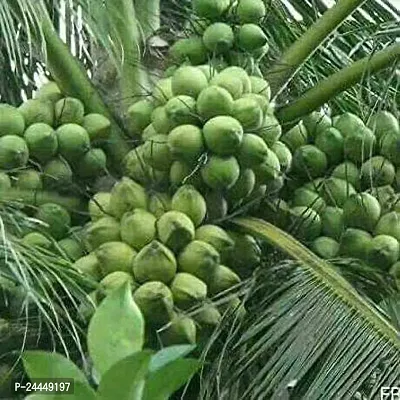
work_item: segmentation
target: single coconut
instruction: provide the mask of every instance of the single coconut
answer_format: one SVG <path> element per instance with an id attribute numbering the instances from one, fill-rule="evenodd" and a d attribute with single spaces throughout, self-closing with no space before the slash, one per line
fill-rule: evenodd
<path id="1" fill-rule="evenodd" d="M 263 121 L 260 128 L 256 129 L 254 133 L 255 133 L 263 139 L 268 146 L 273 146 L 281 137 L 282 133 L 282 129 L 280 124 L 278 120 L 273 115 L 265 114 Z M 288 142 L 289 142 L 289 138 L 291 134 L 287 133 L 285 135 Z M 289 148 L 291 147 L 285 143 Z"/>
<path id="2" fill-rule="evenodd" d="M 171 209 L 171 202 L 172 200 L 168 193 L 163 193 L 159 192 L 155 192 L 150 195 L 148 208 L 151 213 L 158 219 L 159 218 L 168 211 L 172 210 Z"/>
<path id="3" fill-rule="evenodd" d="M 165 105 L 155 108 L 151 116 L 151 123 L 157 133 L 160 134 L 167 135 L 173 128 L 177 126 L 177 124 L 172 121 L 169 117 L 166 111 Z"/>
<path id="4" fill-rule="evenodd" d="M 253 170 L 249 168 L 245 169 L 241 169 L 239 177 L 235 184 L 227 191 L 226 196 L 227 199 L 231 205 L 238 205 L 244 199 L 250 195 L 254 189 L 256 184 L 256 178 L 255 174 Z"/>
<path id="5" fill-rule="evenodd" d="M 332 177 L 338 178 L 346 181 L 350 183 L 355 189 L 359 190 L 361 185 L 361 173 L 359 168 L 353 162 L 345 161 L 335 167 L 331 174 Z"/>
<path id="6" fill-rule="evenodd" d="M 234 41 L 234 34 L 232 29 L 227 23 L 217 22 L 212 24 L 207 27 L 203 34 L 203 42 L 206 48 L 214 54 L 216 55 L 227 52 L 233 47 Z"/>
<path id="7" fill-rule="evenodd" d="M 394 134 L 396 133 L 388 133 L 383 137 L 381 141 L 381 145 L 380 154 L 391 162 L 398 167 L 400 166 L 400 133 Z"/>
<path id="8" fill-rule="evenodd" d="M 206 280 L 212 274 L 214 270 L 220 262 L 220 256 L 217 250 L 211 244 L 198 240 L 193 240 L 178 254 L 178 265 L 179 271 L 191 274 L 202 280 Z"/>
<path id="9" fill-rule="evenodd" d="M 88 225 L 88 226 L 84 231 L 84 238 L 85 244 L 88 250 L 92 251 L 96 249 L 104 243 L 109 242 L 115 242 L 120 240 L 120 225 L 118 221 L 114 218 L 109 216 L 104 216 L 96 221 Z"/>
<path id="10" fill-rule="evenodd" d="M 25 121 L 25 126 L 26 128 L 33 124 L 38 123 L 44 123 L 53 127 L 54 123 L 54 108 L 53 103 L 49 101 L 45 101 L 38 99 L 30 99 L 20 105 L 19 110 L 23 117 Z"/>
<path id="11" fill-rule="evenodd" d="M 51 126 L 44 123 L 36 123 L 29 126 L 24 133 L 24 137 L 28 147 L 30 156 L 36 159 L 40 162 L 43 163 L 49 160 L 54 157 L 57 153 L 58 147 L 58 142 L 57 137 L 55 132 Z"/>
<path id="12" fill-rule="evenodd" d="M 53 246 L 53 241 L 44 234 L 39 232 L 31 232 L 27 234 L 21 239 L 22 243 L 27 246 L 32 247 L 39 247 L 44 248 L 50 250 Z"/>
<path id="13" fill-rule="evenodd" d="M 154 109 L 154 105 L 148 99 L 144 99 L 134 103 L 128 108 L 127 113 L 127 124 L 132 137 L 142 133 L 147 126 L 151 123 L 151 115 Z"/>
<path id="14" fill-rule="evenodd" d="M 154 168 L 158 170 L 165 171 L 169 170 L 173 161 L 172 156 L 168 142 L 168 136 L 166 135 L 157 134 L 146 141 L 143 148 L 143 157 L 144 161 Z"/>
<path id="15" fill-rule="evenodd" d="M 236 10 L 236 14 L 240 23 L 242 24 L 247 23 L 259 23 L 266 15 L 266 6 L 262 0 L 239 0 Z"/>
<path id="16" fill-rule="evenodd" d="M 170 249 L 157 240 L 153 240 L 142 248 L 134 259 L 132 264 L 133 272 L 136 282 L 143 283 L 151 281 L 158 281 L 169 284 L 175 276 L 177 268 L 177 263 L 174 255 Z"/>
<path id="17" fill-rule="evenodd" d="M 382 215 L 377 224 L 374 231 L 374 235 L 389 235 L 395 238 L 400 242 L 400 212 L 393 211 L 386 214 Z"/>
<path id="18" fill-rule="evenodd" d="M 351 113 L 347 112 L 340 115 L 335 119 L 333 121 L 333 126 L 340 131 L 343 137 L 346 138 L 350 134 L 356 131 L 362 131 L 365 127 L 364 123 L 359 117 Z"/>
<path id="19" fill-rule="evenodd" d="M 290 150 L 293 154 L 297 149 L 307 144 L 308 138 L 308 134 L 304 125 L 301 121 L 300 123 L 291 128 L 290 130 L 284 133 L 280 139 Z"/>
<path id="20" fill-rule="evenodd" d="M 323 198 L 319 196 L 319 194 L 303 187 L 300 187 L 294 191 L 294 194 L 292 202 L 292 207 L 304 206 L 309 207 L 313 209 L 320 214 L 326 208 L 326 204 Z"/>
<path id="21" fill-rule="evenodd" d="M 304 206 L 298 206 L 290 209 L 290 213 L 292 216 L 292 224 L 291 228 L 294 235 L 301 239 L 305 241 L 312 241 L 316 239 L 321 234 L 322 228 L 322 224 L 321 219 L 318 213 L 314 210 L 308 207 Z"/>
<path id="22" fill-rule="evenodd" d="M 16 177 L 15 186 L 16 187 L 21 189 L 32 190 L 39 190 L 43 188 L 43 184 L 41 176 L 41 173 L 33 169 L 26 169 L 17 173 Z"/>
<path id="23" fill-rule="evenodd" d="M 315 139 L 315 146 L 325 153 L 327 158 L 330 165 L 336 165 L 341 162 L 343 158 L 344 140 L 339 130 L 335 128 L 331 127 L 318 133 Z"/>
<path id="24" fill-rule="evenodd" d="M 258 102 L 254 99 L 248 97 L 244 97 L 234 101 L 232 114 L 240 123 L 245 130 L 255 130 L 259 128 L 263 125 L 263 121 L 264 117 L 263 112 Z"/>
<path id="25" fill-rule="evenodd" d="M 219 252 L 223 252 L 228 251 L 233 249 L 235 244 L 234 240 L 229 236 L 227 232 L 218 226 L 210 224 L 200 226 L 195 233 L 195 239 L 201 241 L 205 242 L 211 245 Z"/>
<path id="26" fill-rule="evenodd" d="M 105 175 L 107 171 L 107 157 L 105 153 L 102 149 L 98 148 L 93 148 L 88 151 L 79 162 L 76 166 L 75 170 L 78 176 L 83 179 L 93 179 L 100 176 Z"/>
<path id="27" fill-rule="evenodd" d="M 86 130 L 82 127 L 74 123 L 70 123 L 60 126 L 56 131 L 57 138 L 58 142 L 58 150 L 61 155 L 68 161 L 75 161 L 79 159 L 84 156 L 86 152 L 90 149 L 90 138 Z"/>
<path id="28" fill-rule="evenodd" d="M 181 272 L 176 274 L 170 286 L 173 296 L 174 304 L 179 308 L 184 310 L 188 309 L 205 300 L 207 295 L 207 285 L 203 281 L 192 275 L 184 272 Z"/>
<path id="29" fill-rule="evenodd" d="M 218 20 L 228 9 L 230 5 L 230 0 L 193 0 L 193 8 L 195 12 L 199 17 L 208 19 L 213 20 Z"/>
<path id="30" fill-rule="evenodd" d="M 294 173 L 301 178 L 314 178 L 322 176 L 325 172 L 328 166 L 328 162 L 326 154 L 314 145 L 305 145 L 298 148 L 295 152 L 293 156 L 292 167 Z"/>
<path id="31" fill-rule="evenodd" d="M 365 127 L 362 129 L 360 129 L 349 132 L 345 137 L 344 144 L 344 154 L 346 159 L 358 164 L 362 163 L 373 155 L 375 143 L 376 139 L 372 131 L 369 128 Z"/>
<path id="32" fill-rule="evenodd" d="M 208 82 L 205 76 L 202 71 L 192 66 L 182 66 L 175 72 L 171 79 L 172 79 L 171 83 L 173 95 L 176 96 L 181 95 L 185 95 L 190 96 L 196 99 L 202 90 L 208 86 Z"/>
<path id="33" fill-rule="evenodd" d="M 201 175 L 205 183 L 208 187 L 212 189 L 219 190 L 230 189 L 236 182 L 239 178 L 240 174 L 240 167 L 238 162 L 236 158 L 232 156 L 228 157 L 221 157 L 214 155 L 208 157 L 206 164 L 202 167 L 201 171 Z"/>
<path id="34" fill-rule="evenodd" d="M 161 79 L 156 83 L 152 93 L 154 106 L 156 107 L 164 105 L 169 99 L 173 97 L 172 88 L 172 77 L 168 78 L 165 78 Z"/>
<path id="35" fill-rule="evenodd" d="M 178 252 L 194 239 L 195 235 L 195 228 L 191 219 L 184 213 L 177 211 L 168 211 L 157 220 L 156 225 L 159 240 L 175 252 Z"/>
<path id="36" fill-rule="evenodd" d="M 369 233 L 363 230 L 351 228 L 345 230 L 342 236 L 340 244 L 339 253 L 342 256 L 364 260 L 366 259 L 369 249 L 371 245 L 372 237 Z"/>
<path id="37" fill-rule="evenodd" d="M 6 190 L 10 188 L 12 186 L 10 178 L 7 173 L 3 172 L 0 171 L 0 190 Z"/>
<path id="38" fill-rule="evenodd" d="M 98 259 L 101 271 L 103 276 L 116 271 L 122 271 L 130 273 L 132 269 L 132 263 L 137 254 L 135 250 L 125 243 L 118 241 L 111 241 L 102 244 L 96 249 L 94 253 Z"/>
<path id="39" fill-rule="evenodd" d="M 207 206 L 207 221 L 215 221 L 223 218 L 227 215 L 228 211 L 228 205 L 227 201 L 224 196 L 220 191 L 210 190 L 204 196 Z"/>
<path id="40" fill-rule="evenodd" d="M 127 283 L 132 287 L 134 286 L 134 282 L 131 274 L 121 271 L 116 271 L 109 274 L 103 278 L 100 282 L 100 286 L 97 293 L 97 298 L 101 301 L 109 294 L 123 285 Z"/>
<path id="41" fill-rule="evenodd" d="M 332 123 L 331 119 L 327 115 L 322 112 L 315 111 L 303 118 L 302 121 L 310 138 L 316 138 L 319 133 L 324 131 L 332 127 Z"/>
<path id="42" fill-rule="evenodd" d="M 337 256 L 339 252 L 339 243 L 331 237 L 320 236 L 311 243 L 310 247 L 313 252 L 319 256 L 324 259 L 331 259 Z"/>
<path id="43" fill-rule="evenodd" d="M 209 276 L 207 281 L 210 294 L 212 296 L 228 290 L 237 285 L 240 284 L 241 280 L 239 276 L 229 268 L 223 265 L 218 265 L 213 272 L 211 276 Z"/>
<path id="44" fill-rule="evenodd" d="M 211 85 L 201 91 L 198 97 L 197 102 L 197 111 L 201 118 L 208 120 L 219 115 L 231 115 L 232 113 L 234 103 L 231 95 L 225 88 L 214 85 Z"/>
<path id="45" fill-rule="evenodd" d="M 387 111 L 378 111 L 373 115 L 368 122 L 368 126 L 374 133 L 379 143 L 383 137 L 388 133 L 400 133 L 400 128 L 398 120 L 393 114 Z"/>
<path id="46" fill-rule="evenodd" d="M 210 81 L 210 85 L 214 85 L 223 88 L 229 92 L 234 100 L 241 98 L 244 92 L 243 83 L 240 77 L 233 73 L 227 73 L 225 69 L 222 72 L 214 76 Z"/>
<path id="47" fill-rule="evenodd" d="M 213 304 L 205 303 L 200 310 L 193 315 L 193 318 L 197 324 L 199 324 L 201 328 L 209 329 L 213 329 L 219 325 L 222 319 L 221 315 L 217 308 Z"/>
<path id="48" fill-rule="evenodd" d="M 244 135 L 237 155 L 240 165 L 244 167 L 253 167 L 263 163 L 269 155 L 269 150 L 267 145 L 263 139 L 257 135 L 245 133 Z"/>
<path id="49" fill-rule="evenodd" d="M 322 230 L 323 235 L 330 237 L 336 240 L 340 240 L 341 237 L 345 229 L 344 219 L 343 214 L 343 209 L 337 207 L 327 206 L 321 214 Z"/>
<path id="50" fill-rule="evenodd" d="M 65 237 L 67 233 L 70 228 L 71 223 L 71 219 L 70 215 L 67 210 L 63 207 L 57 204 L 51 203 L 46 203 L 40 206 L 39 206 L 35 214 L 35 218 L 45 223 L 44 231 L 53 237 L 54 239 L 59 240 Z"/>
<path id="51" fill-rule="evenodd" d="M 28 147 L 24 139 L 19 136 L 13 135 L 6 135 L 0 137 L 0 169 L 5 169 L 5 170 L 23 167 L 27 164 L 29 157 L 29 152 Z"/>
<path id="52" fill-rule="evenodd" d="M 192 318 L 185 316 L 176 315 L 172 320 L 170 325 L 164 330 L 160 332 L 161 340 L 163 346 L 169 346 L 187 344 L 196 344 L 196 327 L 195 323 Z"/>
<path id="53" fill-rule="evenodd" d="M 110 120 L 101 114 L 93 113 L 85 115 L 82 123 L 82 127 L 86 130 L 90 138 L 91 142 L 95 142 L 104 141 L 108 139 L 110 135 L 111 131 L 111 124 Z"/>
<path id="54" fill-rule="evenodd" d="M 85 275 L 87 275 L 97 280 L 101 279 L 101 273 L 99 261 L 94 253 L 91 253 L 87 255 L 82 257 L 75 261 L 72 267 Z"/>
<path id="55" fill-rule="evenodd" d="M 391 236 L 387 235 L 379 235 L 374 237 L 371 241 L 371 245 L 368 249 L 367 256 L 367 260 L 372 266 L 381 268 L 387 270 L 399 259 L 400 251 L 400 246 L 399 241 L 395 238 Z"/>
<path id="56" fill-rule="evenodd" d="M 379 186 L 390 185 L 394 182 L 396 172 L 393 164 L 381 156 L 374 156 L 364 162 L 361 168 L 361 180 L 364 188 Z"/>
<path id="57" fill-rule="evenodd" d="M 278 159 L 280 164 L 280 168 L 282 172 L 287 172 L 290 170 L 292 163 L 292 154 L 289 149 L 283 142 L 277 141 L 271 146 L 271 150 L 274 152 Z"/>
<path id="58" fill-rule="evenodd" d="M 40 89 L 36 92 L 35 97 L 37 99 L 41 100 L 50 101 L 53 103 L 55 103 L 63 97 L 63 95 L 61 91 L 56 82 L 52 81 L 49 81 L 40 87 Z"/>
<path id="59" fill-rule="evenodd" d="M 25 123 L 24 118 L 21 112 L 17 108 L 7 104 L 0 104 L 0 137 L 2 136 L 9 135 L 22 136 L 24 132 L 25 128 Z"/>
<path id="60" fill-rule="evenodd" d="M 199 168 L 196 166 L 193 167 L 189 164 L 185 162 L 179 161 L 174 161 L 171 166 L 169 174 L 169 180 L 171 185 L 178 187 L 185 184 L 193 184 L 196 188 L 201 188 L 203 185 L 199 171 Z"/>
<path id="61" fill-rule="evenodd" d="M 142 135 L 142 141 L 144 142 L 151 138 L 152 137 L 158 134 L 158 133 L 155 129 L 153 124 L 151 123 L 143 130 Z"/>
<path id="62" fill-rule="evenodd" d="M 268 184 L 278 179 L 281 173 L 279 160 L 275 153 L 268 149 L 268 154 L 265 160 L 260 164 L 253 169 L 256 176 L 256 182 L 259 184 Z"/>
<path id="63" fill-rule="evenodd" d="M 184 38 L 177 41 L 169 48 L 169 56 L 171 60 L 177 64 L 182 64 L 188 60 L 192 65 L 198 65 L 207 62 L 207 58 L 208 52 L 207 48 L 201 37 L 191 36 L 193 37 Z M 176 69 L 169 75 L 172 76 Z M 199 33 L 203 35 L 203 32 Z"/>
<path id="64" fill-rule="evenodd" d="M 83 247 L 82 243 L 75 239 L 71 237 L 68 237 L 58 241 L 57 245 L 59 246 L 62 251 L 67 257 L 67 258 L 73 262 L 77 261 L 79 259 L 84 256 L 85 252 L 84 245 Z"/>
<path id="65" fill-rule="evenodd" d="M 120 229 L 121 239 L 128 244 L 137 250 L 139 250 L 154 240 L 156 236 L 156 229 L 155 225 L 156 221 L 156 217 L 151 213 L 143 209 L 138 208 L 134 210 L 126 213 L 122 216 Z"/>
<path id="66" fill-rule="evenodd" d="M 50 190 L 57 189 L 55 190 L 65 189 L 69 188 L 72 183 L 73 173 L 71 168 L 67 161 L 60 158 L 54 158 L 45 164 L 43 170 L 43 184 L 45 188 Z"/>
<path id="67" fill-rule="evenodd" d="M 331 177 L 323 181 L 321 187 L 321 193 L 326 203 L 332 206 L 343 207 L 348 198 L 356 193 L 354 187 L 347 181 L 343 179 L 335 178 Z"/>
<path id="68" fill-rule="evenodd" d="M 250 76 L 251 85 L 251 89 L 252 93 L 256 94 L 261 95 L 266 98 L 269 103 L 271 96 L 271 91 L 269 83 L 264 79 L 257 76 Z"/>
<path id="69" fill-rule="evenodd" d="M 234 154 L 239 148 L 243 138 L 243 127 L 237 119 L 229 116 L 218 116 L 211 119 L 204 125 L 203 130 L 204 139 L 207 146 L 211 151 L 220 156 L 229 156 Z"/>
<path id="70" fill-rule="evenodd" d="M 242 49 L 247 52 L 251 52 L 263 47 L 267 42 L 267 37 L 261 27 L 255 24 L 249 23 L 241 25 L 238 31 L 237 42 L 238 46 Z"/>
<path id="71" fill-rule="evenodd" d="M 82 124 L 84 120 L 84 116 L 85 112 L 83 103 L 79 99 L 71 97 L 67 97 L 58 101 L 55 105 L 55 121 L 58 126 L 65 124 Z"/>
<path id="72" fill-rule="evenodd" d="M 192 97 L 185 95 L 181 95 L 172 98 L 166 103 L 165 107 L 165 111 L 170 121 L 175 125 L 193 124 L 196 125 L 199 120 L 196 114 L 196 100 Z"/>

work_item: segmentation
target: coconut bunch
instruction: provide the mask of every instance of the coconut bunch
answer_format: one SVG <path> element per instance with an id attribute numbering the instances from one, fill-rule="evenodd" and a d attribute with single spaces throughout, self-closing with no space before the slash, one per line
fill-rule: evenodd
<path id="1" fill-rule="evenodd" d="M 262 0 L 241 0 L 237 1 L 225 0 L 196 0 L 192 2 L 193 12 L 186 25 L 183 33 L 184 37 L 178 40 L 170 47 L 168 59 L 170 66 L 166 71 L 166 76 L 171 76 L 180 65 L 199 65 L 207 63 L 218 71 L 228 66 L 239 66 L 244 68 L 251 74 L 261 75 L 257 64 L 267 54 L 269 47 L 265 33 L 259 24 L 265 19 L 267 12 L 265 4 Z"/>
<path id="2" fill-rule="evenodd" d="M 64 97 L 54 82 L 49 82 L 40 88 L 34 99 L 29 99 L 17 108 L 7 104 L 0 104 L 0 189 L 6 189 L 12 187 L 29 190 L 38 190 L 42 189 L 61 192 L 70 191 L 74 184 L 89 184 L 106 173 L 106 155 L 100 147 L 108 137 L 110 130 L 110 121 L 101 114 L 85 114 L 84 106 L 80 100 L 72 97 Z"/>
<path id="3" fill-rule="evenodd" d="M 278 140 L 282 129 L 274 116 L 270 100 L 270 88 L 268 82 L 259 77 L 250 75 L 241 67 L 228 67 L 217 73 L 207 66 L 182 66 L 169 78 L 161 79 L 156 86 L 151 98 L 140 101 L 131 106 L 129 110 L 130 125 L 135 133 L 141 133 L 142 143 L 128 154 L 124 161 L 124 174 L 146 185 L 150 183 L 160 186 L 177 188 L 186 183 L 194 185 L 206 198 L 210 204 L 209 209 L 220 210 L 216 218 L 222 218 L 229 212 L 242 206 L 261 193 L 277 190 L 282 185 L 282 175 L 291 164 L 291 154 L 286 145 Z"/>
<path id="4" fill-rule="evenodd" d="M 230 306 L 238 306 L 239 299 L 233 295 L 231 302 L 217 307 L 213 306 L 210 299 L 240 284 L 241 278 L 228 266 L 233 255 L 240 252 L 239 246 L 250 247 L 248 237 L 228 232 L 218 226 L 204 223 L 207 212 L 205 198 L 191 185 L 183 185 L 171 196 L 167 193 L 155 193 L 128 177 L 124 177 L 115 184 L 110 192 L 98 192 L 89 202 L 90 222 L 85 226 L 82 239 L 87 253 L 73 264 L 76 269 L 99 281 L 99 289 L 90 296 L 96 305 L 113 289 L 128 281 L 131 285 L 134 299 L 143 313 L 150 336 L 158 332 L 164 344 L 193 343 L 206 331 L 218 324 L 222 314 Z M 256 263 L 254 246 L 245 251 L 241 258 L 243 263 L 251 261 Z M 189 310 L 200 307 L 200 311 L 189 317 Z"/>
<path id="5" fill-rule="evenodd" d="M 400 160 L 400 131 L 398 121 L 394 115 L 386 111 L 381 111 L 374 114 L 366 125 L 357 115 L 346 113 L 334 117 L 332 121 L 327 115 L 314 112 L 297 125 L 282 135 L 281 140 L 289 148 L 293 155 L 291 170 L 280 196 L 263 204 L 265 208 L 261 210 L 262 216 L 291 232 L 308 244 L 315 253 L 324 258 L 347 257 L 359 259 L 373 266 L 387 270 L 398 271 L 400 232 L 399 180 Z"/>

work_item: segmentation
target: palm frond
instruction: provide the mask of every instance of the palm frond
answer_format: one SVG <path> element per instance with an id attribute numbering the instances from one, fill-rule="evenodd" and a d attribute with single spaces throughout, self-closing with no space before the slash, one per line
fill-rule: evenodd
<path id="1" fill-rule="evenodd" d="M 380 308 L 363 298 L 327 263 L 320 260 L 288 235 L 261 221 L 238 219 L 236 223 L 248 232 L 270 241 L 295 259 L 272 265 L 265 265 L 256 272 L 253 287 L 246 302 L 247 314 L 239 328 L 224 337 L 224 346 L 216 360 L 203 377 L 200 399 L 308 399 L 353 399 L 356 393 L 374 399 L 382 386 L 393 386 L 400 376 L 398 361 L 400 354 L 400 344 L 399 333 L 387 318 L 387 308 Z"/>

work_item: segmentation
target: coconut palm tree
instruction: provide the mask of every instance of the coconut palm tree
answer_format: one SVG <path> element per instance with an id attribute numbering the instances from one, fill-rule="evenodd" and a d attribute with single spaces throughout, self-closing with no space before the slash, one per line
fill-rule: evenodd
<path id="1" fill-rule="evenodd" d="M 258 219 L 232 216 L 229 223 L 258 237 L 268 244 L 263 263 L 242 289 L 248 309 L 245 319 L 228 320 L 212 337 L 203 356 L 211 355 L 202 375 L 196 398 L 299 398 L 303 399 L 375 398 L 381 386 L 392 386 L 399 378 L 398 362 L 400 351 L 398 293 L 385 276 L 363 270 L 349 275 L 349 261 L 340 260 L 337 264 L 323 262 L 291 237 L 274 226 Z M 117 175 L 123 158 L 132 145 L 124 130 L 123 117 L 127 106 L 147 95 L 163 67 L 162 61 L 165 49 L 176 37 L 185 35 L 184 22 L 190 20 L 190 2 L 143 0 L 95 1 L 91 0 L 57 1 L 10 0 L 0 3 L 0 59 L 5 78 L 0 84 L 1 99 L 17 104 L 22 100 L 21 86 L 29 96 L 35 88 L 34 75 L 38 68 L 43 68 L 66 94 L 80 98 L 88 110 L 106 115 L 112 122 L 112 136 L 107 148 Z M 395 109 L 400 100 L 398 96 L 400 47 L 397 43 L 399 12 L 386 1 L 339 0 L 331 9 L 322 1 L 291 2 L 281 0 L 268 2 L 268 14 L 264 23 L 271 50 L 260 66 L 261 72 L 271 84 L 280 122 L 289 126 L 313 110 L 327 105 L 332 112 L 355 111 L 366 119 L 375 110 L 381 108 Z M 49 332 L 56 332 L 66 351 L 71 338 L 80 351 L 80 326 L 72 311 L 91 282 L 82 281 L 66 264 L 62 256 L 22 247 L 15 238 L 15 230 L 29 222 L 19 211 L 14 201 L 32 202 L 32 194 L 11 192 L 2 196 L 2 259 L 1 270 L 7 279 L 21 283 L 36 307 L 35 317 L 24 321 L 46 321 Z M 43 193 L 47 198 L 80 208 L 80 198 L 57 199 L 52 193 Z M 58 22 L 64 16 L 68 17 L 63 27 Z M 60 37 L 60 32 L 64 33 L 66 44 Z M 48 285 L 42 285 L 43 279 L 48 280 Z"/>

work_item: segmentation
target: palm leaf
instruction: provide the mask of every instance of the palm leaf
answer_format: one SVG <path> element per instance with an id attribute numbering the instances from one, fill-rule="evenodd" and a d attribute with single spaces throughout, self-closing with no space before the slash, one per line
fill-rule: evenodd
<path id="1" fill-rule="evenodd" d="M 239 328 L 225 339 L 225 347 L 204 377 L 200 398 L 205 399 L 279 399 L 352 399 L 357 392 L 374 399 L 382 386 L 393 386 L 400 376 L 398 361 L 400 354 L 400 341 L 398 331 L 388 320 L 383 311 L 361 297 L 354 289 L 329 263 L 320 260 L 312 253 L 289 235 L 262 220 L 238 218 L 232 222 L 238 227 L 272 244 L 295 260 L 272 265 L 266 265 L 256 273 L 254 285 L 247 300 L 248 313 Z"/>

